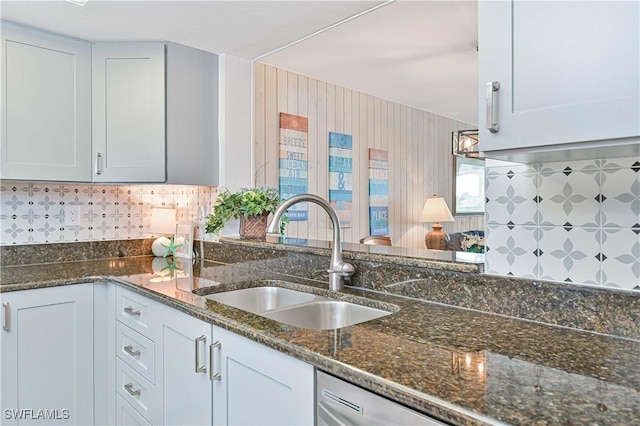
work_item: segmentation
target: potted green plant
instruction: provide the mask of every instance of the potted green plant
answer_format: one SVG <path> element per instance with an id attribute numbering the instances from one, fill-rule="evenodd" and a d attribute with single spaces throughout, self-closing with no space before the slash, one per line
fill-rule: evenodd
<path id="1" fill-rule="evenodd" d="M 206 233 L 218 234 L 228 222 L 234 219 L 240 219 L 240 238 L 255 239 L 265 239 L 268 215 L 274 212 L 280 203 L 278 191 L 275 187 L 263 186 L 259 188 L 248 189 L 243 188 L 234 193 L 227 190 L 219 195 L 213 208 L 213 213 L 207 216 Z M 284 219 L 279 230 L 283 231 L 283 226 L 288 220 Z"/>

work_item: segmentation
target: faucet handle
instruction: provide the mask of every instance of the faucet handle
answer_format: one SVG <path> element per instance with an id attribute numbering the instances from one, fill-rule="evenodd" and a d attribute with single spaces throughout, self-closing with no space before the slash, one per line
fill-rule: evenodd
<path id="1" fill-rule="evenodd" d="M 328 273 L 338 273 L 340 276 L 345 277 L 350 277 L 355 271 L 355 269 L 353 265 L 349 263 L 342 262 L 337 265 L 336 264 L 336 268 L 327 270 Z"/>

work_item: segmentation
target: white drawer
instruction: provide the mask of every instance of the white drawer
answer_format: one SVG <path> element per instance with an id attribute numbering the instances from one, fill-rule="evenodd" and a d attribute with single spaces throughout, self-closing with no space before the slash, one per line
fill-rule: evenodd
<path id="1" fill-rule="evenodd" d="M 119 395 L 116 395 L 116 406 L 117 410 L 116 419 L 116 425 L 131 425 L 139 426 L 152 425 L 142 416 L 130 405 Z"/>
<path id="2" fill-rule="evenodd" d="M 147 420 L 154 418 L 156 407 L 156 389 L 154 385 L 128 366 L 120 359 L 116 357 L 116 378 L 117 394 L 119 395 Z"/>
<path id="3" fill-rule="evenodd" d="M 127 325 L 152 340 L 156 340 L 158 332 L 158 308 L 159 304 L 156 302 L 136 293 L 121 287 L 117 285 L 116 294 L 116 319 Z"/>
<path id="4" fill-rule="evenodd" d="M 152 383 L 155 383 L 155 343 L 151 340 L 122 323 L 117 320 L 116 325 L 117 332 L 116 337 L 116 355 L 131 367 Z"/>

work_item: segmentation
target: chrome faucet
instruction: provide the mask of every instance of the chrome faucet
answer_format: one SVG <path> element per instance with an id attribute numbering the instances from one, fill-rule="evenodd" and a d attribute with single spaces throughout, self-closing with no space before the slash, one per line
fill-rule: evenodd
<path id="1" fill-rule="evenodd" d="M 322 207 L 328 214 L 332 222 L 333 230 L 332 252 L 328 271 L 329 275 L 329 289 L 337 291 L 343 290 L 344 286 L 344 279 L 351 276 L 354 272 L 355 268 L 351 264 L 343 262 L 340 238 L 340 229 L 339 220 L 335 211 L 326 200 L 316 195 L 310 194 L 300 194 L 291 197 L 283 202 L 274 213 L 274 216 L 267 229 L 267 233 L 272 234 L 278 234 L 280 221 L 284 213 L 293 205 L 302 202 L 312 202 Z"/>

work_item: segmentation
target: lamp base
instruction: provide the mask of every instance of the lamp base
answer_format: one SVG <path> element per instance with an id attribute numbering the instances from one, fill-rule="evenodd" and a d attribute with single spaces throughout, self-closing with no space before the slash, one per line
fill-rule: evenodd
<path id="1" fill-rule="evenodd" d="M 428 249 L 441 250 L 447 250 L 449 237 L 446 233 L 442 231 L 442 224 L 437 223 L 432 226 L 432 231 L 428 232 L 425 236 L 425 243 Z"/>

